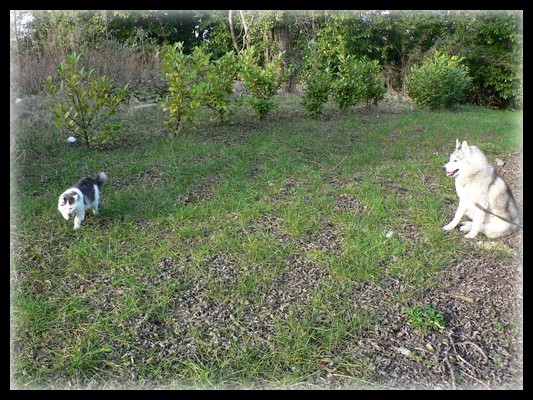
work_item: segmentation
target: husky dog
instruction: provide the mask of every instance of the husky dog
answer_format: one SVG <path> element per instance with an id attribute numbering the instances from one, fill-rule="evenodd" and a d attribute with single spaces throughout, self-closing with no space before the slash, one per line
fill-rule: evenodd
<path id="1" fill-rule="evenodd" d="M 97 214 L 100 201 L 100 189 L 108 177 L 104 172 L 100 172 L 94 180 L 88 177 L 83 178 L 59 196 L 58 209 L 67 222 L 70 217 L 74 217 L 74 229 L 79 229 L 85 216 L 85 210 L 92 209 L 94 214 Z"/>
<path id="2" fill-rule="evenodd" d="M 448 163 L 443 166 L 447 176 L 455 178 L 455 188 L 460 201 L 454 217 L 451 222 L 442 228 L 447 231 L 454 229 L 465 215 L 473 220 L 464 223 L 460 230 L 467 233 L 465 238 L 474 238 L 479 232 L 490 238 L 497 238 L 514 232 L 518 229 L 520 220 L 518 207 L 510 188 L 502 178 L 496 173 L 484 154 L 475 146 L 469 146 L 465 140 L 461 144 L 456 139 L 456 149 L 450 156 Z"/>

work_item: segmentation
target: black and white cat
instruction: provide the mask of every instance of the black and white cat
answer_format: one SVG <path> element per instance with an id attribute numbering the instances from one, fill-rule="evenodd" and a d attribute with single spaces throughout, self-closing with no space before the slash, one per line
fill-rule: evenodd
<path id="1" fill-rule="evenodd" d="M 88 177 L 83 178 L 60 195 L 58 203 L 58 209 L 67 222 L 70 217 L 74 217 L 74 229 L 79 229 L 84 218 L 86 210 L 92 209 L 94 214 L 97 214 L 100 201 L 100 189 L 108 177 L 104 172 L 100 172 L 94 180 Z"/>

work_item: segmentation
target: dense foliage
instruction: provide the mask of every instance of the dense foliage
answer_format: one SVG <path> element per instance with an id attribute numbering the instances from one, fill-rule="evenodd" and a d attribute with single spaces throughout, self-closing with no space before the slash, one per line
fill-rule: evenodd
<path id="1" fill-rule="evenodd" d="M 307 11 L 259 10 L 123 11 L 117 10 L 95 11 L 91 10 L 51 11 L 31 11 L 33 17 L 25 28 L 21 29 L 22 12 L 12 12 L 14 32 L 20 71 L 37 74 L 46 68 L 28 68 L 30 55 L 38 54 L 36 63 L 55 62 L 74 51 L 103 49 L 109 40 L 145 58 L 158 57 L 163 46 L 183 42 L 183 53 L 190 54 L 198 45 L 205 45 L 214 60 L 229 52 L 239 52 L 253 46 L 262 51 L 264 61 L 272 62 L 282 50 L 281 67 L 291 71 L 286 87 L 291 89 L 302 75 L 308 43 L 313 40 L 324 57 L 330 58 L 339 53 L 358 59 L 366 58 L 379 64 L 387 89 L 406 95 L 405 79 L 412 69 L 437 50 L 462 59 L 473 81 L 466 101 L 480 105 L 502 108 L 513 108 L 522 106 L 523 52 L 522 11 L 379 11 Z M 138 79 L 144 86 L 147 80 Z"/>
<path id="2" fill-rule="evenodd" d="M 468 68 L 460 64 L 462 60 L 454 56 L 450 57 L 447 55 L 436 51 L 433 57 L 426 59 L 422 65 L 413 67 L 412 71 L 406 78 L 407 91 L 412 100 L 418 105 L 432 109 L 449 108 L 464 101 L 467 96 L 471 83 L 472 79 L 468 74 Z"/>
<path id="3" fill-rule="evenodd" d="M 341 110 L 354 105 L 364 102 L 367 107 L 372 103 L 382 100 L 386 90 L 382 84 L 378 74 L 380 68 L 378 62 L 375 60 L 370 61 L 365 57 L 358 59 L 350 55 L 345 56 L 341 55 L 339 60 L 338 71 L 333 81 L 333 99 L 339 106 Z"/>
<path id="4" fill-rule="evenodd" d="M 204 107 L 213 111 L 219 121 L 223 123 L 232 112 L 231 108 L 234 80 L 238 77 L 242 80 L 245 89 L 244 98 L 258 117 L 263 118 L 274 109 L 275 104 L 272 100 L 286 78 L 287 70 L 283 71 L 281 67 L 281 53 L 276 60 L 259 64 L 254 46 L 244 50 L 236 57 L 231 51 L 217 59 L 211 59 L 212 55 L 205 46 L 197 46 L 191 54 L 184 54 L 184 46 L 181 41 L 173 45 L 167 45 L 164 51 L 162 69 L 164 77 L 169 87 L 168 93 L 162 101 L 162 105 L 169 117 L 168 124 L 175 133 L 179 132 L 183 121 L 193 124 L 199 109 Z M 241 97 L 236 97 L 235 101 L 240 102 Z"/>

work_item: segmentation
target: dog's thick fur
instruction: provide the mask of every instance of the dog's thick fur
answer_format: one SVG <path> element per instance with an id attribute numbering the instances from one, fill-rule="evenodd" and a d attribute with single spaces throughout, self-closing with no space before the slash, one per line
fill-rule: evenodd
<path id="1" fill-rule="evenodd" d="M 92 209 L 94 214 L 97 214 L 100 201 L 100 189 L 105 181 L 107 180 L 107 175 L 101 171 L 94 180 L 88 177 L 83 178 L 70 188 L 68 189 L 59 196 L 58 205 L 58 209 L 67 222 L 72 217 L 74 217 L 74 229 L 79 229 L 85 216 L 85 210 Z"/>
<path id="2" fill-rule="evenodd" d="M 454 217 L 451 222 L 442 228 L 447 231 L 454 229 L 461 221 L 465 215 L 473 220 L 464 223 L 460 230 L 467 233 L 465 238 L 475 238 L 480 232 L 489 238 L 496 238 L 513 233 L 517 230 L 520 223 L 519 209 L 510 188 L 502 178 L 496 173 L 484 154 L 475 146 L 469 146 L 465 140 L 461 144 L 456 139 L 456 149 L 450 156 L 448 163 L 443 166 L 447 176 L 455 178 L 455 186 L 459 201 L 458 207 Z M 487 210 L 488 212 L 477 206 L 476 203 Z M 503 218 L 514 223 L 507 222 L 499 217 Z"/>

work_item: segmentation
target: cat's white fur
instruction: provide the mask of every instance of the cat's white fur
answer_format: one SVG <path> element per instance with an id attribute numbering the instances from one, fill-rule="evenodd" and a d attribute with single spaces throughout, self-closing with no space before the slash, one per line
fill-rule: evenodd
<path id="1" fill-rule="evenodd" d="M 63 217 L 67 221 L 72 217 L 74 217 L 74 229 L 79 229 L 85 217 L 85 212 L 90 209 L 92 209 L 94 214 L 98 214 L 98 210 L 100 202 L 100 191 L 97 183 L 100 183 L 100 187 L 107 179 L 107 175 L 104 173 L 99 173 L 96 180 L 93 180 L 91 185 L 94 192 L 85 194 L 77 187 L 82 181 L 65 191 L 59 196 L 58 205 L 58 209 Z M 91 178 L 83 178 L 87 180 Z M 89 200 L 93 197 L 92 201 Z"/>

